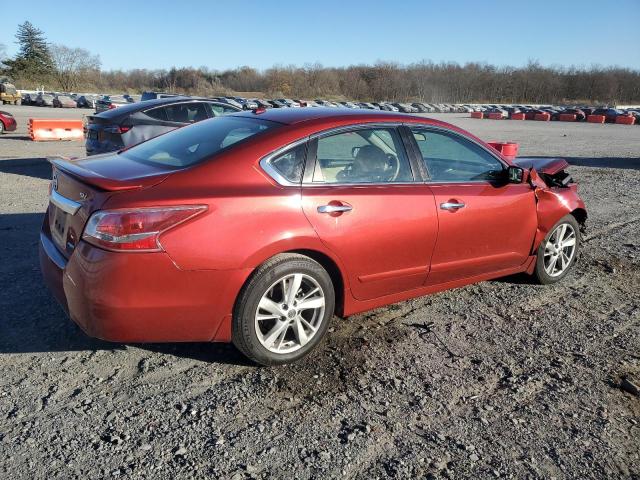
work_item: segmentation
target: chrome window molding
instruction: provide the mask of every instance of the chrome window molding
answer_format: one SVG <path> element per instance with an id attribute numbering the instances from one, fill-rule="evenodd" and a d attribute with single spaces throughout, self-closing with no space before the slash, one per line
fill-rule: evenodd
<path id="1" fill-rule="evenodd" d="M 468 141 L 482 149 L 499 162 L 505 168 L 509 167 L 506 163 L 482 144 L 455 131 L 438 126 L 416 122 L 396 122 L 367 122 L 350 125 L 335 127 L 320 131 L 285 145 L 263 157 L 259 162 L 262 169 L 281 186 L 292 187 L 346 187 L 369 186 L 392 186 L 427 184 L 468 184 L 491 183 L 487 180 L 447 181 L 422 180 L 416 179 L 411 182 L 342 183 L 312 182 L 291 182 L 281 175 L 270 163 L 272 159 L 292 148 L 296 147 L 302 143 L 323 137 L 350 131 L 372 128 L 396 128 L 402 126 L 438 131 L 456 136 Z"/>
<path id="2" fill-rule="evenodd" d="M 281 186 L 294 187 L 301 187 L 302 179 L 297 182 L 292 182 L 282 175 L 271 163 L 273 159 L 287 152 L 288 150 L 293 149 L 309 140 L 309 137 L 304 137 L 286 145 L 270 153 L 261 159 L 259 163 L 262 169 L 274 180 Z"/>

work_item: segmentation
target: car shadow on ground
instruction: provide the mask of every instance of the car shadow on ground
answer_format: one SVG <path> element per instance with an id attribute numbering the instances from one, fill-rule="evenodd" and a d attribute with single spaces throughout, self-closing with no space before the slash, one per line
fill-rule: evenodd
<path id="1" fill-rule="evenodd" d="M 50 180 L 52 175 L 52 170 L 51 165 L 46 158 L 33 157 L 35 158 L 5 159 L 0 159 L 0 172 L 31 177 L 36 178 Z"/>
<path id="2" fill-rule="evenodd" d="M 587 157 L 547 156 L 528 156 L 525 158 L 564 158 L 570 165 L 587 167 L 600 168 L 631 169 L 640 170 L 640 158 L 636 157 Z"/>
<path id="3" fill-rule="evenodd" d="M 39 234 L 43 216 L 41 212 L 20 214 L 0 214 L 0 250 L 3 260 L 0 264 L 0 337 L 0 354 L 111 350 L 124 350 L 128 345 L 103 341 L 89 337 L 69 319 L 44 285 L 40 271 L 38 254 Z M 179 343 L 173 344 L 129 344 L 142 349 L 212 363 L 246 365 L 251 364 L 231 344 L 201 343 Z"/>

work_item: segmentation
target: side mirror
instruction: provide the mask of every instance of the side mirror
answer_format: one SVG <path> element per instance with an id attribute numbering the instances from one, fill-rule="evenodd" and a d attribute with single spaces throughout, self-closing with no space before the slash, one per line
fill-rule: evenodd
<path id="1" fill-rule="evenodd" d="M 509 183 L 514 183 L 516 184 L 523 183 L 524 179 L 524 169 L 520 167 L 516 166 L 509 166 L 507 170 L 507 176 Z"/>

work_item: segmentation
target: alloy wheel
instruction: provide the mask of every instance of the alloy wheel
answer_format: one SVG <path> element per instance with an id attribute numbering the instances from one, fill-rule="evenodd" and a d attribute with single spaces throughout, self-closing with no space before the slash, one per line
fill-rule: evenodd
<path id="1" fill-rule="evenodd" d="M 564 273 L 571 263 L 576 251 L 576 232 L 573 226 L 568 223 L 562 223 L 555 229 L 549 237 L 545 246 L 544 255 L 544 268 L 546 273 L 552 277 L 556 277 Z"/>
<path id="2" fill-rule="evenodd" d="M 262 296 L 257 308 L 255 316 L 255 328 L 258 339 L 264 348 L 274 353 L 281 354 L 291 353 L 305 346 L 316 334 L 324 317 L 325 303 L 325 295 L 318 281 L 306 274 L 296 273 L 284 276 L 272 284 Z"/>

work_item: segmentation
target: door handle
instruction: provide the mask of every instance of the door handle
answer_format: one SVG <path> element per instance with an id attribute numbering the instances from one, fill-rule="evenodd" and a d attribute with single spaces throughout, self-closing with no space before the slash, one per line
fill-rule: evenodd
<path id="1" fill-rule="evenodd" d="M 327 205 L 322 205 L 317 207 L 318 213 L 325 213 L 329 214 L 334 213 L 339 213 L 353 210 L 351 205 L 339 205 L 329 204 Z"/>
<path id="2" fill-rule="evenodd" d="M 457 210 L 465 207 L 465 203 L 451 202 L 440 203 L 440 208 L 444 210 Z"/>

